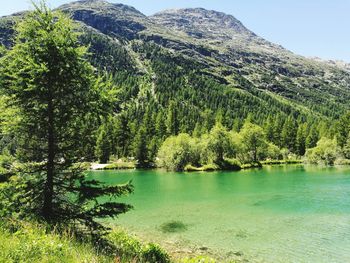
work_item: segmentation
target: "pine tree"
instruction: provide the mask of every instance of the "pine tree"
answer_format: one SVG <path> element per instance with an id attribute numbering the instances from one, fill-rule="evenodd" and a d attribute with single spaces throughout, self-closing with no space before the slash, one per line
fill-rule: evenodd
<path id="1" fill-rule="evenodd" d="M 306 133 L 307 125 L 305 122 L 304 124 L 300 124 L 298 127 L 296 139 L 296 152 L 299 156 L 303 156 L 305 154 L 306 148 Z"/>
<path id="2" fill-rule="evenodd" d="M 348 159 L 350 159 L 350 130 L 345 144 L 343 148 L 344 157 Z"/>
<path id="3" fill-rule="evenodd" d="M 274 142 L 274 125 L 273 120 L 270 115 L 265 123 L 264 128 L 266 135 L 267 140 L 271 141 L 269 142 Z"/>
<path id="4" fill-rule="evenodd" d="M 313 124 L 309 129 L 309 133 L 306 139 L 305 145 L 307 149 L 312 148 L 316 146 L 319 139 L 319 134 L 315 126 Z"/>
<path id="5" fill-rule="evenodd" d="M 126 157 L 128 154 L 130 149 L 129 149 L 131 145 L 131 133 L 128 119 L 126 115 L 124 114 L 119 114 L 114 128 L 115 132 L 115 136 L 116 152 L 119 158 L 120 157 Z"/>
<path id="6" fill-rule="evenodd" d="M 159 111 L 157 115 L 156 122 L 155 126 L 156 132 L 157 137 L 161 139 L 165 139 L 164 138 L 166 134 L 166 130 L 167 130 L 165 123 L 165 119 L 162 111 Z"/>
<path id="7" fill-rule="evenodd" d="M 337 142 L 340 147 L 344 147 L 344 146 L 346 143 L 348 134 L 350 130 L 350 112 L 348 112 L 348 113 L 342 116 L 339 120 L 337 126 Z"/>
<path id="8" fill-rule="evenodd" d="M 178 111 L 177 106 L 175 102 L 173 101 L 172 100 L 169 104 L 168 112 L 167 114 L 167 118 L 166 122 L 167 130 L 168 135 L 177 135 L 179 132 L 179 128 Z"/>
<path id="9" fill-rule="evenodd" d="M 202 135 L 201 132 L 202 131 L 201 126 L 199 122 L 197 122 L 193 131 L 192 136 L 196 138 L 198 138 Z"/>
<path id="10" fill-rule="evenodd" d="M 282 129 L 284 123 L 283 119 L 281 115 L 277 115 L 274 122 L 273 133 L 274 134 L 273 137 L 274 141 L 272 142 L 280 148 L 282 148 L 283 144 L 281 135 Z"/>
<path id="11" fill-rule="evenodd" d="M 143 125 L 139 130 L 134 140 L 134 146 L 135 158 L 137 161 L 137 167 L 142 168 L 146 168 L 150 166 L 150 162 L 148 153 L 148 149 L 147 145 L 148 143 L 146 129 Z"/>
<path id="12" fill-rule="evenodd" d="M 108 132 L 108 128 L 107 124 L 103 124 L 100 128 L 98 134 L 96 145 L 95 154 L 98 159 L 100 163 L 106 163 L 109 161 L 112 150 L 111 134 Z"/>
<path id="13" fill-rule="evenodd" d="M 294 152 L 296 151 L 295 146 L 296 146 L 297 126 L 297 125 L 293 117 L 291 116 L 289 116 L 286 120 L 283 126 L 281 134 L 281 139 L 283 147 L 286 147 L 289 151 Z"/>
<path id="14" fill-rule="evenodd" d="M 93 232 L 106 229 L 95 218 L 113 217 L 129 210 L 131 206 L 121 203 L 111 202 L 100 202 L 100 197 L 107 195 L 118 196 L 132 192 L 132 186 L 128 184 L 121 186 L 106 186 L 96 181 L 88 180 L 83 172 L 83 166 L 76 164 L 84 160 L 85 135 L 90 135 L 88 127 L 103 113 L 111 109 L 108 91 L 112 88 L 95 78 L 94 68 L 86 61 L 86 48 L 79 45 L 75 26 L 69 18 L 60 12 L 52 12 L 43 4 L 37 7 L 16 27 L 17 33 L 14 46 L 0 61 L 0 74 L 2 78 L 2 92 L 11 98 L 10 105 L 17 107 L 18 126 L 13 127 L 18 144 L 17 153 L 18 161 L 22 163 L 17 172 L 17 176 L 6 185 L 1 193 L 8 197 L 4 205 L 8 214 L 23 217 L 43 219 L 51 223 L 74 224 L 75 228 L 82 228 Z"/>

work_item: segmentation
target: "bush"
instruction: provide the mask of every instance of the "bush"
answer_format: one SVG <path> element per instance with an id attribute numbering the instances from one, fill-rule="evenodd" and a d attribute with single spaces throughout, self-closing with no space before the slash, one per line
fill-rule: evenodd
<path id="1" fill-rule="evenodd" d="M 266 151 L 264 158 L 266 158 L 274 160 L 279 160 L 283 159 L 283 155 L 280 150 L 279 147 L 271 143 L 268 143 Z"/>
<path id="2" fill-rule="evenodd" d="M 309 163 L 331 165 L 333 165 L 338 157 L 340 157 L 340 150 L 335 139 L 333 140 L 323 137 L 317 142 L 317 146 L 306 151 L 306 158 Z"/>
<path id="3" fill-rule="evenodd" d="M 239 161 L 236 159 L 232 159 L 226 158 L 222 164 L 222 166 L 221 164 L 222 169 L 229 170 L 239 170 L 241 169 L 241 165 L 240 161 Z"/>
<path id="4" fill-rule="evenodd" d="M 8 179 L 11 175 L 11 171 L 12 165 L 14 162 L 14 157 L 8 154 L 2 154 L 4 155 L 0 155 L 0 183 L 8 180 Z"/>
<path id="5" fill-rule="evenodd" d="M 135 238 L 128 235 L 123 231 L 119 230 L 115 230 L 109 234 L 108 238 L 118 249 L 118 258 L 120 262 L 147 262 L 168 263 L 170 262 L 170 258 L 166 252 L 156 244 L 150 243 L 145 245 Z"/>
<path id="6" fill-rule="evenodd" d="M 146 262 L 152 262 L 163 263 L 170 262 L 170 258 L 162 248 L 156 244 L 150 243 L 143 248 L 142 252 L 143 258 L 145 261 Z"/>
<path id="7" fill-rule="evenodd" d="M 162 145 L 158 153 L 158 166 L 165 168 L 168 170 L 183 171 L 187 164 L 196 163 L 198 162 L 198 155 L 196 150 L 195 152 L 195 143 L 193 139 L 187 134 L 180 134 L 177 136 L 172 136 L 166 139 Z"/>

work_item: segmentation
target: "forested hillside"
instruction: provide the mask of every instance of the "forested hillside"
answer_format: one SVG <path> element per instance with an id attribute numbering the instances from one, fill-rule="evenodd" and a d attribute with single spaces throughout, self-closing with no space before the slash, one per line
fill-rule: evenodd
<path id="1" fill-rule="evenodd" d="M 305 256 L 315 255 L 315 245 L 327 253 L 329 242 L 324 244 L 323 230 L 328 240 L 331 227 L 335 227 L 337 239 L 344 243 L 343 221 L 339 216 L 348 209 L 345 205 L 346 190 L 345 173 L 326 168 L 327 177 L 310 176 L 312 184 L 305 179 L 306 166 L 294 166 L 289 179 L 286 167 L 271 173 L 271 177 L 255 173 L 240 173 L 218 172 L 206 177 L 198 174 L 193 177 L 176 172 L 135 170 L 125 175 L 93 171 L 98 169 L 163 168 L 173 171 L 204 171 L 260 168 L 264 165 L 308 163 L 327 165 L 350 165 L 350 66 L 345 63 L 304 58 L 257 36 L 231 15 L 199 8 L 164 11 L 148 17 L 132 7 L 99 0 L 86 0 L 70 3 L 52 11 L 43 1 L 33 5 L 33 10 L 0 18 L 0 262 L 79 262 L 83 260 L 97 262 L 215 262 L 205 256 L 248 262 L 240 250 L 222 250 L 226 234 L 246 246 L 246 241 L 257 240 L 265 245 L 273 233 L 284 238 L 275 243 L 284 244 L 286 240 L 292 245 L 312 244 Z M 167 234 L 170 255 L 147 238 L 145 244 L 116 227 L 116 218 L 135 207 L 140 217 L 134 212 L 131 217 L 151 238 Z M 193 247 L 190 240 L 195 232 L 179 233 L 194 230 L 206 237 Z M 211 249 L 211 239 L 220 240 L 217 253 Z M 299 251 L 284 247 L 282 253 L 287 257 Z M 271 243 L 266 249 L 258 244 L 256 249 L 273 254 Z M 307 236 L 321 238 L 321 241 L 305 239 L 305 244 L 299 241 Z M 262 222 L 262 211 L 273 211 Z M 132 193 L 136 194 L 134 201 L 123 198 Z M 195 218 L 206 218 L 198 228 Z M 277 223 L 271 231 L 265 228 L 271 222 Z M 313 224 L 317 227 L 316 231 L 304 232 Z M 256 235 L 262 225 L 263 239 Z M 258 261 L 264 254 L 254 253 Z M 156 195 L 160 189 L 168 195 Z M 295 229 L 289 222 L 294 222 L 300 230 Z M 341 225 L 330 225 L 331 220 Z M 286 235 L 280 229 L 287 229 Z"/>
<path id="2" fill-rule="evenodd" d="M 81 43 L 89 46 L 89 59 L 101 75 L 107 75 L 118 88 L 114 110 L 115 115 L 106 119 L 90 141 L 105 142 L 95 152 L 100 155 L 104 150 L 106 156 L 145 158 L 144 163 L 153 163 L 162 142 L 171 135 L 186 133 L 197 137 L 210 131 L 219 122 L 228 130 L 239 132 L 246 120 L 262 127 L 269 141 L 281 149 L 285 148 L 292 154 L 303 155 L 307 148 L 314 147 L 319 139 L 325 136 L 331 138 L 337 135 L 338 120 L 349 109 L 350 89 L 350 68 L 335 64 L 304 58 L 257 36 L 231 15 L 203 9 L 168 10 L 148 17 L 132 7 L 98 0 L 86 0 L 64 5 L 58 9 L 68 14 L 79 23 L 80 39 Z M 21 20 L 24 13 L 12 16 L 0 18 L 0 42 L 7 48 L 11 48 L 13 36 L 13 27 L 16 20 Z M 4 133 L 2 141 L 8 140 L 8 136 Z M 92 160 L 97 156 L 89 156 Z"/>

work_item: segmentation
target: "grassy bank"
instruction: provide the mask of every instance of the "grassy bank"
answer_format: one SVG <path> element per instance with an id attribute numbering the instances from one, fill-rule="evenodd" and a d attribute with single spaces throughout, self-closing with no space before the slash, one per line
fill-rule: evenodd
<path id="1" fill-rule="evenodd" d="M 213 263 L 216 261 L 206 256 L 185 257 L 173 259 L 159 245 L 152 243 L 142 242 L 137 238 L 120 229 L 115 229 L 106 237 L 116 248 L 115 254 L 111 255 L 107 255 L 98 251 L 90 243 L 86 242 L 77 241 L 72 234 L 68 231 L 61 233 L 54 231 L 47 232 L 46 227 L 42 225 L 25 222 L 6 224 L 3 221 L 0 226 L 0 263 L 30 262 L 34 263 L 53 262 L 60 262 L 79 263 L 83 262 L 90 263 L 113 263 L 117 262 L 122 263 L 136 262 L 153 263 L 166 263 L 174 262 L 187 263 L 208 262 Z"/>
<path id="2" fill-rule="evenodd" d="M 290 160 L 270 160 L 262 161 L 261 164 L 264 165 L 274 165 L 291 164 L 300 164 L 304 163 L 304 160 L 296 159 L 292 159 Z"/>
<path id="3" fill-rule="evenodd" d="M 212 164 L 205 165 L 200 167 L 198 167 L 191 165 L 186 165 L 184 169 L 184 171 L 188 172 L 209 171 L 214 171 L 227 170 L 236 171 L 244 169 L 262 168 L 265 165 L 273 165 L 294 164 L 302 164 L 304 160 L 268 160 L 260 162 L 255 163 L 251 163 L 241 164 L 237 161 L 233 159 L 234 160 L 226 160 L 224 161 L 228 164 L 223 167 L 222 167 L 218 165 Z"/>
<path id="4" fill-rule="evenodd" d="M 9 227 L 3 225 L 0 227 L 0 262 L 6 263 L 17 262 L 70 262 L 74 263 L 87 262 L 114 262 L 113 257 L 109 257 L 105 255 L 100 254 L 90 245 L 74 241 L 74 240 L 68 233 L 60 234 L 53 232 L 48 234 L 42 226 L 27 223 L 22 223 L 10 232 Z"/>

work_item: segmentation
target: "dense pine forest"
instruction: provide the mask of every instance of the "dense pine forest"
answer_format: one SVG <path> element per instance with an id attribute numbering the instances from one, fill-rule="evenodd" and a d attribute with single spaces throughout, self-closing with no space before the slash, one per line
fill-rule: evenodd
<path id="1" fill-rule="evenodd" d="M 339 95 L 333 100 L 331 95 L 308 89 L 303 91 L 309 93 L 304 96 L 297 91 L 299 95 L 291 94 L 290 88 L 279 83 L 280 86 L 275 94 L 257 87 L 256 84 L 246 78 L 242 70 L 236 72 L 230 69 L 225 70 L 218 67 L 214 69 L 201 59 L 184 55 L 180 52 L 175 53 L 153 40 L 149 41 L 134 39 L 126 39 L 125 35 L 117 37 L 118 41 L 114 41 L 110 36 L 92 28 L 81 25 L 83 32 L 79 38 L 81 43 L 89 46 L 89 60 L 103 78 L 107 79 L 114 87 L 113 95 L 114 102 L 112 114 L 95 123 L 90 123 L 90 128 L 95 131 L 86 141 L 86 161 L 98 161 L 105 163 L 112 159 L 121 159 L 136 160 L 138 167 L 155 167 L 158 151 L 167 137 L 185 133 L 196 138 L 207 137 L 216 125 L 221 124 L 223 129 L 232 133 L 239 133 L 246 122 L 261 126 L 266 145 L 274 145 L 274 154 L 261 154 L 257 160 L 276 159 L 299 159 L 305 155 L 307 149 L 314 148 L 321 138 L 337 139 L 337 144 L 341 150 L 348 140 L 348 117 L 346 113 L 347 106 L 346 97 Z M 12 45 L 12 27 L 16 20 L 20 20 L 22 15 L 2 19 L 2 43 L 9 49 Z M 64 11 L 73 9 L 73 19 L 85 9 L 100 5 L 104 8 L 116 8 L 104 2 L 97 1 L 89 5 L 85 4 L 62 7 Z M 2 150 L 15 154 L 16 141 L 12 134 L 3 133 L 1 142 Z M 329 89 L 323 84 L 315 84 L 321 80 L 298 77 L 304 81 L 314 82 L 313 86 L 332 93 L 334 84 L 329 82 Z M 250 158 L 239 158 L 235 153 L 226 156 L 244 163 Z M 272 75 L 266 73 L 260 77 L 269 84 Z M 337 159 L 344 157 L 344 151 L 337 150 Z M 284 78 L 290 77 L 290 86 L 293 79 L 289 71 Z M 199 164 L 188 161 L 191 165 Z M 313 66 L 307 70 L 314 71 Z M 317 72 L 310 72 L 310 76 Z M 211 164 L 214 160 L 208 160 Z"/>
<path id="2" fill-rule="evenodd" d="M 169 256 L 155 244 L 144 245 L 134 240 L 130 241 L 123 233 L 114 233 L 100 221 L 104 218 L 113 218 L 132 209 L 131 205 L 114 201 L 100 202 L 101 197 L 119 197 L 133 193 L 132 183 L 110 186 L 86 178 L 85 173 L 92 163 L 110 164 L 112 169 L 123 163 L 120 168 L 163 168 L 174 171 L 236 170 L 261 166 L 265 164 L 306 163 L 329 165 L 350 164 L 350 81 L 350 72 L 345 68 L 300 57 L 255 35 L 230 16 L 231 28 L 215 37 L 216 41 L 194 22 L 186 33 L 177 28 L 179 15 L 186 17 L 203 12 L 215 18 L 219 27 L 221 14 L 203 10 L 185 10 L 180 13 L 161 13 L 149 18 L 130 7 L 99 1 L 79 1 L 52 11 L 44 5 L 35 6 L 35 11 L 16 14 L 12 16 L 0 18 L 0 199 L 0 216 L 7 219 L 1 226 L 6 237 L 10 235 L 9 228 L 19 229 L 26 234 L 29 227 L 23 220 L 55 230 L 53 238 L 59 238 L 68 228 L 77 239 L 77 245 L 82 239 L 97 244 L 101 262 L 124 242 L 134 242 L 129 251 L 121 251 L 127 260 L 137 257 L 140 262 L 169 262 Z M 241 40 L 225 46 L 225 37 L 239 34 Z M 201 33 L 197 37 L 192 34 L 196 30 Z M 83 246 L 84 253 L 91 248 Z M 243 44 L 249 39 L 249 47 Z M 66 257 L 75 257 L 74 253 Z"/>

